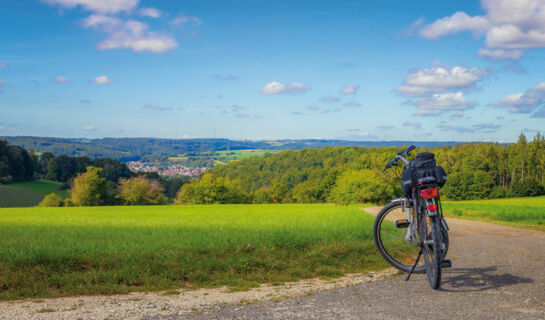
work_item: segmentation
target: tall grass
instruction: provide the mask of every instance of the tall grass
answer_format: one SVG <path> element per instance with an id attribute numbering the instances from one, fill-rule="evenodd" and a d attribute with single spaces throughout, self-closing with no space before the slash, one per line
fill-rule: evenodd
<path id="1" fill-rule="evenodd" d="M 0 209 L 0 299 L 79 294 L 108 294 L 142 290 L 154 290 L 184 286 L 205 287 L 226 285 L 236 289 L 251 287 L 263 282 L 285 281 L 318 276 L 334 277 L 344 273 L 365 271 L 386 267 L 386 263 L 378 256 L 372 240 L 373 217 L 352 206 L 342 207 L 325 204 L 300 205 L 238 205 L 50 208 Z"/>
<path id="2" fill-rule="evenodd" d="M 446 215 L 448 216 L 501 223 L 506 224 L 545 231 L 545 197 L 529 197 L 525 198 L 516 198 L 488 200 L 462 201 L 446 201 L 443 203 Z"/>

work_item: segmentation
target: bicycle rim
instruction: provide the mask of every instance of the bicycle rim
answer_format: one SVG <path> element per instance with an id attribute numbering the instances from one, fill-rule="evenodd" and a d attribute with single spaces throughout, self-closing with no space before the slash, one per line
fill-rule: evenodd
<path id="1" fill-rule="evenodd" d="M 405 272 L 409 272 L 421 248 L 405 241 L 405 237 L 407 233 L 408 228 L 396 228 L 396 222 L 407 218 L 407 214 L 402 211 L 402 201 L 393 202 L 383 208 L 376 217 L 374 227 L 374 239 L 378 250 L 385 260 L 398 269 Z M 414 273 L 421 273 L 425 272 L 424 263 L 421 258 L 415 269 Z"/>

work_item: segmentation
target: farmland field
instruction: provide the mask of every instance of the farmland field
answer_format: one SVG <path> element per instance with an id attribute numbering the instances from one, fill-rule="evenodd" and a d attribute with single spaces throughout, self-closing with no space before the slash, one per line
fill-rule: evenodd
<path id="1" fill-rule="evenodd" d="M 280 282 L 318 276 L 333 277 L 348 273 L 380 269 L 388 266 L 376 251 L 372 237 L 373 218 L 355 206 L 337 206 L 326 204 L 278 205 L 219 205 L 197 206 L 24 208 L 0 209 L 0 299 L 81 294 L 107 294 L 181 287 L 210 287 L 226 285 L 234 289 L 243 289 L 262 283 Z"/>
<path id="2" fill-rule="evenodd" d="M 462 201 L 444 201 L 443 203 L 446 216 L 505 224 L 513 226 L 545 231 L 545 197 L 528 197 L 526 198 L 519 198 L 486 200 Z"/>
<path id="3" fill-rule="evenodd" d="M 28 207 L 37 205 L 44 197 L 46 195 L 53 192 L 65 197 L 69 196 L 67 190 L 58 190 L 62 183 L 45 180 L 34 180 L 36 181 L 21 182 L 5 185 L 0 185 L 0 207 Z"/>

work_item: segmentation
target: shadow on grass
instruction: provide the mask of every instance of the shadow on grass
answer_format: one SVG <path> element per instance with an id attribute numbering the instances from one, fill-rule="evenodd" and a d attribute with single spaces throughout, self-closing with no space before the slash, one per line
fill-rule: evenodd
<path id="1" fill-rule="evenodd" d="M 496 289 L 507 286 L 534 282 L 534 280 L 529 278 L 520 277 L 507 273 L 497 273 L 497 269 L 496 265 L 491 267 L 481 268 L 458 268 L 452 269 L 449 273 L 445 273 L 442 283 L 442 291 L 451 292 L 469 292 L 484 291 L 492 289 Z"/>

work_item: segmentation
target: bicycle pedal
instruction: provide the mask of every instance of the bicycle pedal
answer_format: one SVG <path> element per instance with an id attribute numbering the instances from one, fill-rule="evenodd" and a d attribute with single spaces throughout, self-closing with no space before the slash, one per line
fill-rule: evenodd
<path id="1" fill-rule="evenodd" d="M 452 267 L 452 263 L 451 260 L 445 259 L 447 260 L 442 260 L 441 263 L 441 268 L 450 268 Z"/>
<path id="2" fill-rule="evenodd" d="M 395 225 L 396 223 L 396 228 L 408 228 L 410 224 L 408 220 L 409 219 L 399 219 L 401 220 L 396 220 Z"/>

